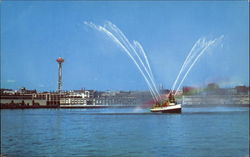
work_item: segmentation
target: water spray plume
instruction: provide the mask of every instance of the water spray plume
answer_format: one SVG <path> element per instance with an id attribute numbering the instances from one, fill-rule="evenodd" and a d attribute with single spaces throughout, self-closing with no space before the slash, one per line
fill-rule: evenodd
<path id="1" fill-rule="evenodd" d="M 125 46 L 126 47 L 130 50 L 130 54 L 134 54 L 135 56 L 135 60 L 137 60 L 137 64 L 139 64 L 142 70 L 146 73 L 147 77 L 150 82 L 150 85 L 153 89 L 152 93 L 153 92 L 156 96 L 158 100 L 160 96 L 155 84 L 155 83 L 152 78 L 152 77 L 149 73 L 148 69 L 146 68 L 145 63 L 144 63 L 139 55 L 139 52 L 136 51 L 136 49 L 129 41 L 120 29 L 110 22 L 109 22 L 104 26 L 111 29 L 111 31 L 115 31 L 112 33 L 115 34 Z M 136 43 L 138 44 L 134 46 L 140 45 L 139 44 L 139 42 Z M 142 48 L 139 46 L 139 47 L 136 48 Z"/>
<path id="2" fill-rule="evenodd" d="M 138 47 L 139 47 L 139 51 L 141 52 L 144 57 L 148 67 L 148 69 L 149 70 L 151 77 L 152 75 L 153 81 L 154 79 L 150 65 L 146 54 L 143 48 L 139 42 L 135 41 L 134 40 L 134 44 Z"/>
<path id="3" fill-rule="evenodd" d="M 151 94 L 154 100 L 155 101 L 159 101 L 160 97 L 159 91 L 156 87 L 155 83 L 150 66 L 146 55 L 142 47 L 139 42 L 135 41 L 133 46 L 126 37 L 121 31 L 120 29 L 110 22 L 107 22 L 104 26 L 98 26 L 91 22 L 84 22 L 84 23 L 92 28 L 104 33 L 108 36 L 118 45 L 123 49 L 134 63 L 142 75 L 146 82 L 149 88 Z M 142 59 L 140 55 L 142 55 L 144 59 Z"/>
<path id="4" fill-rule="evenodd" d="M 192 68 L 198 60 L 202 54 L 208 50 L 211 46 L 214 46 L 221 41 L 224 37 L 223 35 L 213 40 L 207 41 L 204 39 L 200 40 L 200 38 L 195 44 L 191 50 L 189 54 L 184 62 L 182 67 L 180 71 L 174 84 L 174 86 L 179 78 L 180 74 L 183 70 L 184 69 L 188 66 L 188 63 L 191 63 L 183 77 L 176 90 L 174 95 L 176 95 L 176 94 L 180 88 L 183 82 L 189 73 Z M 200 47 L 197 48 L 197 44 L 199 46 L 200 44 Z M 197 52 L 198 52 L 200 53 L 197 54 Z M 193 58 L 195 60 L 192 60 Z M 174 90 L 174 88 L 171 89 Z M 194 53 L 195 51 L 196 53 Z M 191 62 L 192 61 L 192 64 Z"/>
<path id="5" fill-rule="evenodd" d="M 183 71 L 186 67 L 186 66 L 189 62 L 190 61 L 190 57 L 192 54 L 194 50 L 201 41 L 201 39 L 199 39 L 194 45 L 188 55 L 183 63 L 183 64 L 180 71 L 179 72 L 177 77 L 171 89 L 171 92 L 173 92 L 173 90 L 174 90 L 180 76 Z"/>
<path id="6" fill-rule="evenodd" d="M 135 41 L 134 40 L 134 45 L 132 45 L 120 29 L 116 26 L 110 22 L 107 22 L 105 25 L 105 27 L 109 29 L 110 28 L 117 36 L 129 50 L 132 50 L 129 52 L 133 52 L 135 56 L 135 57 L 139 63 L 142 67 L 143 70 L 145 70 L 146 74 L 147 75 L 150 82 L 154 91 L 159 99 L 160 95 L 157 88 L 156 87 L 155 82 L 152 75 L 152 71 L 150 74 L 149 68 L 151 71 L 150 65 L 149 67 L 148 65 L 149 69 L 145 66 L 145 64 L 149 64 L 145 53 L 142 47 L 139 42 Z M 145 59 L 146 63 L 142 61 L 141 57 L 138 55 L 142 54 L 144 59 Z M 137 52 L 138 50 L 140 52 Z M 136 50 L 137 48 L 137 51 Z"/>
<path id="7" fill-rule="evenodd" d="M 159 101 L 163 98 L 162 97 L 159 93 L 159 91 L 156 86 L 155 80 L 153 75 L 152 70 L 150 65 L 146 54 L 141 44 L 137 41 L 133 41 L 133 45 L 120 29 L 115 25 L 110 22 L 106 22 L 103 26 L 95 25 L 94 23 L 85 21 L 84 24 L 85 24 L 94 29 L 104 33 L 109 37 L 118 45 L 124 50 L 129 57 L 134 63 L 142 75 L 148 86 L 150 92 L 155 102 Z M 198 39 L 188 54 L 185 60 L 182 65 L 177 77 L 172 86 L 170 93 L 174 93 L 175 96 L 176 94 L 192 68 L 201 56 L 205 52 L 212 46 L 213 46 L 217 43 L 222 40 L 224 36 L 220 36 L 220 37 L 213 40 L 208 41 L 204 38 L 202 38 Z M 179 80 L 181 76 L 183 76 L 180 82 L 179 81 Z M 177 86 L 178 81 L 179 82 L 178 86 Z M 177 89 L 175 91 L 176 85 Z"/>
<path id="8" fill-rule="evenodd" d="M 152 83 L 153 87 L 157 93 L 157 96 L 160 97 L 160 95 L 156 86 L 154 76 L 153 76 L 151 68 L 145 52 L 140 43 L 136 41 L 134 41 L 134 44 L 136 48 L 137 46 L 139 53 L 140 51 L 143 59 L 144 57 L 144 62 L 145 60 L 144 64 L 143 61 L 140 59 L 141 62 L 143 66 L 146 71 L 147 74 L 150 79 L 151 83 Z M 146 65 L 148 66 L 143 65 L 145 64 L 146 61 Z M 140 58 L 139 56 L 137 57 Z"/>

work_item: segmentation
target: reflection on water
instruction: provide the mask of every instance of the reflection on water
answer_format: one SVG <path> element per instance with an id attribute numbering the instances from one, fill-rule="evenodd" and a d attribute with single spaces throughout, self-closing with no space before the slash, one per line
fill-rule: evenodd
<path id="1" fill-rule="evenodd" d="M 161 114 L 150 113 L 148 109 L 134 108 L 92 109 L 45 109 L 23 110 L 1 110 L 2 130 L 1 129 L 2 139 L 1 153 L 9 156 L 157 156 L 175 156 L 179 157 L 184 156 L 246 156 L 249 152 L 248 139 L 249 115 L 249 108 L 243 107 L 218 107 L 196 108 L 184 108 L 182 114 Z"/>

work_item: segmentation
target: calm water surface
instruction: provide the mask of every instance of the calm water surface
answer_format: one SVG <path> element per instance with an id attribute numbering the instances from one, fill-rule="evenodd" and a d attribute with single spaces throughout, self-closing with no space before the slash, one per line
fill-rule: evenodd
<path id="1" fill-rule="evenodd" d="M 162 156 L 177 157 L 245 157 L 249 154 L 249 108 L 225 107 L 215 107 L 211 108 L 183 108 L 183 114 L 152 114 L 146 109 L 134 109 L 130 108 L 124 109 L 51 109 L 17 110 L 1 110 L 1 132 L 2 140 L 1 153 L 7 157 L 30 156 L 63 156 L 67 157 L 72 156 L 104 156 L 135 157 L 139 156 L 146 157 L 158 157 Z"/>

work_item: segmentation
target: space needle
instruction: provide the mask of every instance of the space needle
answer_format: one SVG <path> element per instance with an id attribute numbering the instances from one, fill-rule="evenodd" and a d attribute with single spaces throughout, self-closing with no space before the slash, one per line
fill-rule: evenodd
<path id="1" fill-rule="evenodd" d="M 57 91 L 60 92 L 61 92 L 62 82 L 62 64 L 64 61 L 64 59 L 60 57 L 56 60 L 58 64 L 58 86 Z"/>

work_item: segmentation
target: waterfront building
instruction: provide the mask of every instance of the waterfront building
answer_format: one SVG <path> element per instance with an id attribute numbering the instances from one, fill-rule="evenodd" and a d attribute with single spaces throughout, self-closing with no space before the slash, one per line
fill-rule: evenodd
<path id="1" fill-rule="evenodd" d="M 93 90 L 72 90 L 74 91 L 65 92 L 63 97 L 61 98 L 60 99 L 60 106 L 71 105 L 94 105 L 93 100 Z"/>
<path id="2" fill-rule="evenodd" d="M 182 98 L 182 104 L 185 105 L 240 105 L 249 106 L 249 95 L 247 94 L 243 95 L 244 94 L 240 95 L 189 95 L 185 96 L 185 94 Z"/>
<path id="3" fill-rule="evenodd" d="M 69 91 L 51 92 L 38 92 L 35 90 L 29 90 L 22 88 L 18 90 L 2 89 L 0 90 L 1 94 L 1 108 L 52 108 L 72 106 L 78 107 L 91 106 L 113 105 L 126 106 L 133 106 L 145 104 L 152 104 L 153 100 L 151 95 L 149 91 L 105 91 L 85 90 L 85 89 Z M 182 102 L 183 105 L 242 105 L 249 106 L 249 87 L 242 86 L 238 86 L 234 88 L 218 88 L 216 86 L 212 86 L 217 88 L 210 89 L 209 90 L 200 88 L 188 87 L 184 87 L 183 93 L 178 91 L 178 95 L 176 98 L 178 102 Z"/>
<path id="4" fill-rule="evenodd" d="M 13 92 L 9 92 L 1 91 L 1 108 L 20 108 L 45 107 L 59 107 L 60 102 L 60 98 L 64 97 L 62 96 L 64 95 L 56 92 L 47 92 L 39 93 L 32 91 L 34 92 L 29 92 L 32 90 L 26 90 L 25 88 L 21 90 L 21 93 L 20 90 L 18 90 Z"/>

